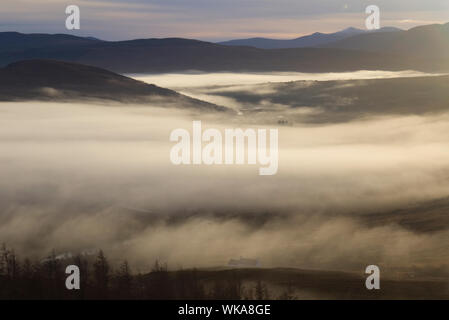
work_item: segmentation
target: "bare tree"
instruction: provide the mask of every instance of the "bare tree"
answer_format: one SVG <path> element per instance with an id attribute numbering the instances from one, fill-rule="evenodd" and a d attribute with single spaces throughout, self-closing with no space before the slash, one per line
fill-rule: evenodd
<path id="1" fill-rule="evenodd" d="M 100 250 L 98 254 L 97 258 L 93 266 L 94 268 L 95 286 L 97 294 L 99 298 L 106 298 L 108 295 L 110 275 L 110 269 L 109 264 L 102 250 Z"/>

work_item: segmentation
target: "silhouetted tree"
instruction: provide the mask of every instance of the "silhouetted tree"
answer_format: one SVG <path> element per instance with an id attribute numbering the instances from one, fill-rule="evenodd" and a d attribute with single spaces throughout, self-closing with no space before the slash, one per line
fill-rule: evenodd
<path id="1" fill-rule="evenodd" d="M 80 289 L 73 292 L 74 295 L 79 299 L 84 299 L 89 298 L 88 293 L 92 287 L 90 281 L 89 282 L 90 278 L 89 266 L 88 261 L 81 256 L 82 255 L 77 255 L 73 260 L 73 264 L 77 266 L 79 266 L 78 267 L 80 271 Z"/>
<path id="2" fill-rule="evenodd" d="M 133 289 L 133 283 L 129 265 L 127 261 L 125 260 L 119 267 L 116 276 L 116 292 L 115 296 L 121 299 L 132 299 L 134 294 Z"/>
<path id="3" fill-rule="evenodd" d="M 286 289 L 279 297 L 280 300 L 295 300 L 296 298 L 295 294 L 293 293 L 295 292 L 293 286 L 291 282 L 289 282 Z"/>
<path id="4" fill-rule="evenodd" d="M 170 277 L 167 264 L 163 264 L 156 260 L 152 269 L 151 273 L 147 275 L 145 283 L 146 287 L 146 294 L 147 298 L 152 299 L 173 299 L 175 296 L 174 284 L 173 278 Z"/>
<path id="5" fill-rule="evenodd" d="M 46 284 L 42 284 L 45 286 L 45 290 L 42 290 L 47 299 L 55 299 L 59 297 L 63 296 L 66 290 L 64 283 L 65 283 L 65 277 L 64 272 L 62 268 L 61 262 L 56 258 L 56 254 L 53 249 L 50 256 L 43 261 L 42 266 L 40 270 L 43 274 Z"/>
<path id="6" fill-rule="evenodd" d="M 110 274 L 110 269 L 109 264 L 102 250 L 100 250 L 98 254 L 97 258 L 93 266 L 94 268 L 94 283 L 96 294 L 98 298 L 103 298 L 103 299 L 108 297 Z"/>
<path id="7" fill-rule="evenodd" d="M 256 300 L 260 300 L 269 299 L 268 290 L 265 284 L 260 280 L 258 280 L 254 289 L 255 291 L 255 298 Z"/>

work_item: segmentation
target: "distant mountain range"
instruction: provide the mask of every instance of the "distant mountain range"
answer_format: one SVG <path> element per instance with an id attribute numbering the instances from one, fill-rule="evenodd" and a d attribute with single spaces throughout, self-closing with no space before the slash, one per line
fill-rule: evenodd
<path id="1" fill-rule="evenodd" d="M 307 47 L 316 47 L 342 40 L 356 35 L 381 32 L 393 32 L 402 31 L 401 29 L 392 27 L 386 27 L 373 31 L 364 30 L 351 27 L 335 33 L 323 33 L 317 32 L 310 35 L 300 37 L 293 39 L 284 40 L 280 39 L 256 38 L 239 39 L 220 42 L 218 44 L 234 46 L 249 46 L 264 49 L 300 48 Z"/>
<path id="2" fill-rule="evenodd" d="M 16 51 L 18 53 L 23 51 L 43 48 L 72 47 L 90 45 L 100 41 L 91 37 L 80 37 L 64 34 L 41 34 L 37 33 L 33 34 L 24 34 L 16 32 L 0 32 L 0 52 L 12 52 Z"/>
<path id="3" fill-rule="evenodd" d="M 437 24 L 421 26 L 413 28 L 407 31 L 374 33 L 361 34 L 346 38 L 336 42 L 324 44 L 323 47 L 366 51 L 379 53 L 386 52 L 398 54 L 404 56 L 409 56 L 411 55 L 429 58 L 449 58 L 449 23 L 444 24 Z"/>
<path id="4" fill-rule="evenodd" d="M 149 103 L 157 105 L 163 104 L 164 106 L 187 107 L 224 111 L 226 108 L 185 96 L 174 91 L 132 79 L 100 68 L 72 63 L 48 60 L 27 60 L 10 64 L 4 68 L 0 68 L 0 101 L 43 100 L 53 101 L 90 100 L 105 100 L 129 103 Z"/>
<path id="5" fill-rule="evenodd" d="M 53 35 L 43 34 L 24 34 L 13 32 L 0 33 L 0 66 L 4 66 L 12 62 L 29 59 L 51 59 L 75 62 L 99 67 L 121 73 L 152 73 L 194 70 L 203 71 L 250 71 L 254 72 L 263 71 L 333 72 L 361 70 L 398 70 L 413 69 L 423 71 L 435 71 L 440 72 L 449 70 L 449 24 L 424 26 L 405 31 L 400 31 L 388 29 L 383 32 L 364 32 L 351 28 L 332 35 L 316 34 L 300 41 L 310 41 L 314 47 L 278 49 L 262 49 L 253 47 L 226 45 L 180 38 L 152 39 L 141 39 L 125 41 L 106 41 L 60 34 Z M 345 38 L 335 41 L 330 40 L 341 36 Z"/>

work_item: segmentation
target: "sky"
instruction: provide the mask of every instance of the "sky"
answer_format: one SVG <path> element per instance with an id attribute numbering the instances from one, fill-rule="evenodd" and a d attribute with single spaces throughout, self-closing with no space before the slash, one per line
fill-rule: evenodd
<path id="1" fill-rule="evenodd" d="M 366 16 L 365 9 L 368 5 L 376 5 L 380 8 L 381 18 L 381 26 L 393 26 L 406 29 L 419 25 L 449 22 L 449 0 L 443 0 L 264 0 L 38 0 L 2 0 L 0 4 L 0 31 L 16 31 L 26 33 L 66 33 L 85 36 L 92 36 L 107 40 L 121 40 L 143 38 L 183 37 L 212 41 L 218 41 L 238 38 L 255 37 L 292 38 L 316 32 L 333 32 L 349 27 L 364 28 Z M 65 8 L 69 5 L 78 5 L 81 12 L 81 30 L 69 30 L 65 29 Z"/>

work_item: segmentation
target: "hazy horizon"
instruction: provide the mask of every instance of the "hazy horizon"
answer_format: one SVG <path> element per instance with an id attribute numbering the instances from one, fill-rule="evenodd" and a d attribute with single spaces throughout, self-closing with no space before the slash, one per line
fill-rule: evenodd
<path id="1" fill-rule="evenodd" d="M 37 32 L 44 33 L 67 33 L 75 35 L 97 37 L 104 40 L 125 40 L 143 38 L 183 37 L 215 42 L 239 38 L 260 37 L 290 39 L 318 32 L 327 33 L 335 32 L 350 27 L 365 29 L 364 22 L 366 17 L 365 6 L 372 4 L 353 0 L 324 1 L 300 0 L 282 0 L 275 3 L 266 0 L 254 2 L 250 0 L 229 1 L 179 0 L 170 2 L 157 0 L 107 1 L 102 0 L 90 1 L 81 0 L 76 2 L 81 10 L 82 23 L 80 30 L 66 31 L 64 23 L 66 2 L 59 0 L 45 0 L 38 3 L 30 0 L 4 0 L 0 16 L 0 31 L 15 31 L 27 33 Z M 417 1 L 401 0 L 393 1 L 380 0 L 375 3 L 381 8 L 381 26 L 388 26 L 406 29 L 427 24 L 444 23 L 448 21 L 449 3 L 444 0 Z"/>

